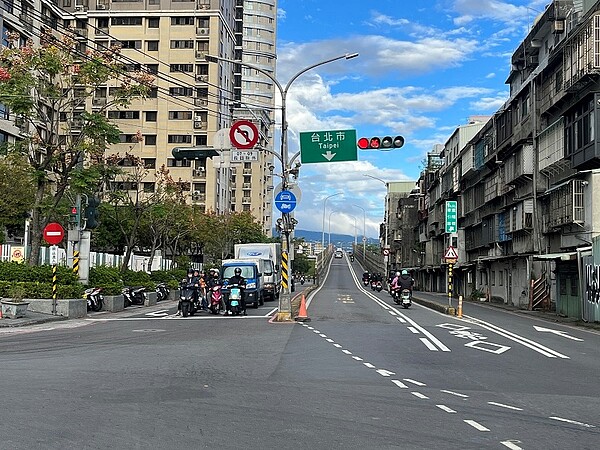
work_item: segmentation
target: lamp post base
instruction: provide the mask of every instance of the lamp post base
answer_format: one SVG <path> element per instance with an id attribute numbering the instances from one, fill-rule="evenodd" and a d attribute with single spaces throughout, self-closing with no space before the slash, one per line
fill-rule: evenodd
<path id="1" fill-rule="evenodd" d="M 278 322 L 293 322 L 293 321 L 291 317 L 291 313 L 286 311 L 280 311 L 282 312 L 278 312 L 276 315 L 275 321 Z"/>

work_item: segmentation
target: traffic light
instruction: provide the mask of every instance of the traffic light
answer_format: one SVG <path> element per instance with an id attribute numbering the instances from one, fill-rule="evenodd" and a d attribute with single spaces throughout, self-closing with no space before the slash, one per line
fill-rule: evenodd
<path id="1" fill-rule="evenodd" d="M 72 206 L 71 209 L 69 217 L 69 223 L 78 224 L 80 223 L 80 209 L 76 206 Z"/>
<path id="2" fill-rule="evenodd" d="M 100 204 L 100 200 L 96 197 L 89 197 L 87 204 L 85 208 L 84 216 L 85 220 L 85 229 L 96 229 L 99 225 L 99 215 L 98 208 Z"/>
<path id="3" fill-rule="evenodd" d="M 217 151 L 212 148 L 208 147 L 176 147 L 172 149 L 172 154 L 175 160 L 194 159 L 198 159 L 209 158 L 214 157 L 219 155 Z"/>
<path id="4" fill-rule="evenodd" d="M 404 144 L 404 138 L 401 136 L 387 136 L 383 137 L 369 137 L 371 138 L 362 137 L 358 140 L 357 145 L 359 149 L 364 150 L 382 150 L 386 151 L 401 148 Z"/>

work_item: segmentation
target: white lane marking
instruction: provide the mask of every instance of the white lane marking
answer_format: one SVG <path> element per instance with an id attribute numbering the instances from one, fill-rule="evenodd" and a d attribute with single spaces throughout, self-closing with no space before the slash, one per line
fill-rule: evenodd
<path id="1" fill-rule="evenodd" d="M 357 356 L 353 356 L 352 358 L 358 361 L 363 361 L 363 359 Z"/>
<path id="2" fill-rule="evenodd" d="M 406 327 L 414 334 L 419 334 L 419 332 L 415 327 L 411 326 L 408 326 L 410 327 Z"/>
<path id="3" fill-rule="evenodd" d="M 391 375 L 395 375 L 395 373 L 384 369 L 379 369 L 375 371 L 385 377 L 390 377 Z"/>
<path id="4" fill-rule="evenodd" d="M 334 340 L 329 338 L 327 338 L 326 341 L 330 343 L 334 343 Z"/>
<path id="5" fill-rule="evenodd" d="M 436 347 L 426 338 L 420 338 L 421 341 L 426 345 L 429 350 L 434 351 L 438 351 L 437 347 Z"/>
<path id="6" fill-rule="evenodd" d="M 404 389 L 408 389 L 408 386 L 403 383 L 399 380 L 391 380 L 391 382 L 395 384 L 397 386 Z"/>
<path id="7" fill-rule="evenodd" d="M 516 407 L 508 405 L 495 402 L 488 402 L 488 404 L 504 408 L 518 411 L 522 411 L 524 409 Z"/>
<path id="8" fill-rule="evenodd" d="M 402 317 L 397 317 L 397 320 L 402 323 L 406 323 L 406 319 L 405 321 Z"/>
<path id="9" fill-rule="evenodd" d="M 444 405 L 440 404 L 435 406 L 437 407 L 448 413 L 456 413 L 456 411 Z"/>
<path id="10" fill-rule="evenodd" d="M 421 393 L 414 391 L 410 393 L 419 398 L 423 399 L 427 399 L 430 398 Z"/>
<path id="11" fill-rule="evenodd" d="M 565 331 L 557 330 L 550 329 L 537 326 L 534 326 L 534 329 L 539 332 L 546 332 L 550 333 L 555 334 L 562 337 L 576 341 L 583 341 L 583 339 L 568 335 Z"/>
<path id="12" fill-rule="evenodd" d="M 593 425 L 592 425 L 576 421 L 558 417 L 554 416 L 550 417 L 549 418 L 551 419 L 576 425 L 582 426 L 588 428 L 597 428 Z"/>
<path id="13" fill-rule="evenodd" d="M 464 420 L 464 422 L 473 427 L 479 431 L 485 432 L 489 432 L 490 430 L 484 426 L 473 420 Z"/>
<path id="14" fill-rule="evenodd" d="M 314 328 L 310 326 L 308 326 L 306 327 L 310 330 L 314 330 Z"/>
<path id="15" fill-rule="evenodd" d="M 342 345 L 336 343 L 332 344 L 337 348 L 342 348 Z"/>
<path id="16" fill-rule="evenodd" d="M 366 362 L 364 363 L 363 364 L 367 367 L 373 369 L 376 367 L 370 363 Z"/>
<path id="17" fill-rule="evenodd" d="M 463 398 L 468 398 L 469 396 L 464 394 L 451 391 L 447 390 L 440 390 L 440 392 L 445 393 L 456 396 Z"/>
<path id="18" fill-rule="evenodd" d="M 404 378 L 403 381 L 414 384 L 418 386 L 426 386 L 426 384 L 412 379 Z"/>
<path id="19" fill-rule="evenodd" d="M 463 316 L 471 323 L 478 325 L 483 328 L 493 332 L 508 339 L 527 347 L 549 358 L 555 358 L 557 357 L 565 359 L 570 359 L 569 357 L 535 342 L 492 324 L 470 316 Z"/>
<path id="20" fill-rule="evenodd" d="M 323 338 L 327 338 L 327 335 L 322 333 L 318 335 Z"/>
<path id="21" fill-rule="evenodd" d="M 278 311 L 278 307 L 274 308 L 265 315 L 264 317 L 269 317 L 277 311 Z"/>
<path id="22" fill-rule="evenodd" d="M 389 310 L 388 313 L 394 316 L 397 316 L 397 313 L 391 310 Z"/>
<path id="23" fill-rule="evenodd" d="M 319 330 L 313 329 L 312 331 L 316 334 L 320 334 L 321 332 Z"/>
<path id="24" fill-rule="evenodd" d="M 523 450 L 522 448 L 515 444 L 517 443 L 521 443 L 522 442 L 517 440 L 513 440 L 511 441 L 502 441 L 501 444 L 508 448 L 512 450 Z"/>
<path id="25" fill-rule="evenodd" d="M 189 316 L 185 318 L 180 316 L 168 315 L 169 316 L 155 317 L 134 317 L 112 318 L 87 318 L 82 320 L 93 322 L 105 322 L 128 321 L 140 321 L 163 320 L 181 320 L 185 321 L 200 320 L 223 320 L 221 315 L 199 316 Z M 226 316 L 232 320 L 239 320 L 260 319 L 264 321 L 265 317 L 261 315 L 255 316 L 247 315 L 249 316 Z"/>
<path id="26" fill-rule="evenodd" d="M 474 348 L 491 353 L 498 354 L 498 355 L 510 350 L 511 347 L 483 341 L 475 340 L 464 345 L 467 347 Z"/>
<path id="27" fill-rule="evenodd" d="M 342 352 L 348 355 L 352 355 L 352 352 L 348 350 L 344 349 L 343 351 L 342 349 Z"/>

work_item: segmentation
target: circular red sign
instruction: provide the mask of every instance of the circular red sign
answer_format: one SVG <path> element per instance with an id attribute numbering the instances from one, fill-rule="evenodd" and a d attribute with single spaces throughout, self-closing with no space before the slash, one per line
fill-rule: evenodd
<path id="1" fill-rule="evenodd" d="M 57 222 L 47 224 L 43 231 L 43 237 L 46 242 L 52 245 L 56 245 L 60 243 L 64 237 L 64 228 Z"/>
<path id="2" fill-rule="evenodd" d="M 232 125 L 229 134 L 232 145 L 238 149 L 250 149 L 254 147 L 258 141 L 259 137 L 258 129 L 254 123 L 246 120 L 239 120 Z"/>

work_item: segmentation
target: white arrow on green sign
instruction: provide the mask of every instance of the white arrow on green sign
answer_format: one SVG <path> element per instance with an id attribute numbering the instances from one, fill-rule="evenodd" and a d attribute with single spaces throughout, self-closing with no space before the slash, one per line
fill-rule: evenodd
<path id="1" fill-rule="evenodd" d="M 353 161 L 357 161 L 356 130 L 332 130 L 326 131 L 300 132 L 300 156 L 302 164 L 311 163 L 325 163 L 330 162 Z"/>

